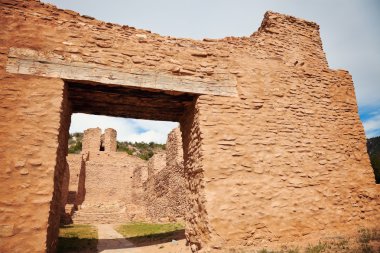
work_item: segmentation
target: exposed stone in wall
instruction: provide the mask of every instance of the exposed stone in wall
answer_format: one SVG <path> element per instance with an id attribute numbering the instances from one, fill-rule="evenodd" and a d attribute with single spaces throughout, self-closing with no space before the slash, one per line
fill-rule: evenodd
<path id="1" fill-rule="evenodd" d="M 69 189 L 67 201 L 66 203 L 69 205 L 69 209 L 75 209 L 82 204 L 85 198 L 86 189 L 85 185 L 86 167 L 86 162 L 88 155 L 86 152 L 82 154 L 69 154 L 66 158 L 69 168 L 70 174 Z"/>
<path id="2" fill-rule="evenodd" d="M 117 135 L 117 131 L 111 128 L 106 128 L 104 134 L 103 133 L 104 144 L 103 142 L 104 147 L 104 151 L 107 152 L 116 152 L 117 146 L 117 141 L 116 143 Z"/>
<path id="3" fill-rule="evenodd" d="M 65 204 L 66 206 L 68 196 L 69 188 L 70 175 L 69 166 L 67 162 L 66 163 L 65 170 L 64 170 L 62 182 L 62 188 L 61 203 L 61 207 L 64 209 Z"/>
<path id="4" fill-rule="evenodd" d="M 93 128 L 85 131 L 83 139 L 87 142 L 87 144 L 80 155 L 70 154 L 67 159 L 70 166 L 71 174 L 69 197 L 66 208 L 72 215 L 74 223 L 119 223 L 119 222 L 139 219 L 141 220 L 145 219 L 145 208 L 141 193 L 134 194 L 134 187 L 141 184 L 141 171 L 143 168 L 145 177 L 147 173 L 146 165 L 146 161 L 136 157 L 123 153 L 116 152 L 116 138 L 117 132 L 113 129 L 106 129 L 102 136 L 100 128 Z M 134 170 L 140 170 L 139 177 L 134 177 Z M 141 185 L 135 192 L 142 191 Z M 101 149 L 105 149 L 99 152 L 97 145 Z M 134 182 L 135 178 L 140 182 Z"/>
<path id="5" fill-rule="evenodd" d="M 166 152 L 164 151 L 160 151 L 162 152 L 157 153 L 148 160 L 148 177 L 150 177 L 157 173 L 166 167 Z"/>
<path id="6" fill-rule="evenodd" d="M 185 190 L 185 180 L 183 162 L 183 156 L 181 136 L 181 131 L 177 128 L 170 133 L 169 133 L 166 145 L 166 155 L 162 156 L 161 154 L 155 155 L 148 161 L 148 169 L 152 173 L 148 174 L 148 178 L 144 185 L 144 190 L 147 212 L 147 217 L 156 221 L 184 219 L 187 208 L 187 198 Z"/>
<path id="7" fill-rule="evenodd" d="M 69 164 L 66 162 L 65 170 L 64 170 L 62 182 L 61 197 L 61 203 L 60 212 L 61 214 L 60 223 L 66 224 L 70 223 L 71 219 L 70 218 L 70 213 L 66 213 L 66 209 L 65 208 L 68 201 L 69 192 L 70 172 L 69 168 Z"/>
<path id="8" fill-rule="evenodd" d="M 74 223 L 118 223 L 124 221 L 141 220 L 165 220 L 184 219 L 186 208 L 185 183 L 183 164 L 183 155 L 180 129 L 174 129 L 168 136 L 168 140 L 166 144 L 167 150 L 153 156 L 148 162 L 134 156 L 119 152 L 95 151 L 83 151 L 81 155 L 71 154 L 66 158 L 70 166 L 71 175 L 69 191 L 69 196 L 66 207 L 67 212 L 72 214 Z M 99 134 L 94 135 L 92 131 L 85 130 L 84 139 L 89 140 L 88 133 L 92 138 L 92 142 L 96 143 L 93 137 Z M 110 129 L 111 135 L 116 136 L 116 130 Z M 148 178 L 148 171 L 152 172 Z"/>
<path id="9" fill-rule="evenodd" d="M 132 183 L 131 201 L 128 202 L 127 208 L 128 212 L 129 220 L 146 221 L 153 220 L 147 215 L 146 208 L 147 205 L 143 182 L 145 182 L 147 178 L 148 170 L 146 163 L 144 166 L 138 166 L 133 170 Z"/>
<path id="10" fill-rule="evenodd" d="M 61 193 L 60 188 L 62 181 L 57 179 L 54 184 L 54 179 L 62 178 L 64 171 L 65 160 L 60 159 L 65 156 L 67 151 L 67 139 L 65 126 L 69 124 L 63 120 L 68 118 L 64 116 L 67 111 L 67 95 L 63 81 L 54 79 L 5 74 L 4 69 L 6 59 L 3 49 L 0 49 L 0 113 L 1 117 L 0 126 L 0 163 L 2 168 L 0 172 L 0 252 L 50 252 L 55 248 L 58 231 Z M 6 47 L 10 41 L 2 41 L 0 48 Z"/>
<path id="11" fill-rule="evenodd" d="M 112 153 L 105 153 L 99 152 L 97 153 L 91 153 L 89 161 L 86 162 L 86 196 L 84 204 L 91 205 L 89 204 L 111 203 L 122 201 L 130 201 L 131 197 L 132 182 L 133 170 L 137 167 L 144 166 L 146 162 L 143 160 L 134 156 L 123 153 L 116 152 Z"/>
<path id="12" fill-rule="evenodd" d="M 117 136 L 116 130 L 109 128 L 105 129 L 104 133 L 102 135 L 102 130 L 99 128 L 90 128 L 84 131 L 84 133 L 82 147 L 82 152 L 87 152 L 91 151 L 96 152 L 102 151 L 109 152 L 116 152 L 117 144 L 116 140 Z"/>
<path id="13" fill-rule="evenodd" d="M 83 152 L 92 151 L 96 152 L 100 151 L 101 145 L 101 134 L 102 136 L 101 129 L 99 128 L 91 128 L 84 131 L 82 146 L 82 150 Z"/>
<path id="14" fill-rule="evenodd" d="M 186 193 L 188 204 L 188 210 L 186 213 L 186 235 L 187 239 L 191 244 L 192 248 L 199 250 L 202 245 L 209 245 L 211 228 L 210 229 L 206 206 L 206 201 L 204 191 L 204 170 L 202 161 L 203 159 L 202 141 L 199 123 L 198 104 L 196 101 L 193 106 L 185 113 L 191 117 L 184 117 L 180 123 L 182 137 L 184 156 L 185 179 L 186 183 Z"/>
<path id="15" fill-rule="evenodd" d="M 174 128 L 168 135 L 167 141 L 165 147 L 166 145 L 166 167 L 170 168 L 173 171 L 178 170 L 178 172 L 183 173 L 184 173 L 183 160 L 183 153 L 182 136 L 181 132 L 179 128 Z"/>

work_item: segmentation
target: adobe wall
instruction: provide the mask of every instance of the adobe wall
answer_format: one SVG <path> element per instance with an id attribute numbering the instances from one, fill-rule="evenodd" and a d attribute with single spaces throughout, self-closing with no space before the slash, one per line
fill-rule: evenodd
<path id="1" fill-rule="evenodd" d="M 144 183 L 144 193 L 148 218 L 154 221 L 171 221 L 179 219 L 184 220 L 187 209 L 187 205 L 186 186 L 183 163 L 183 152 L 180 129 L 176 128 L 169 133 L 166 145 L 165 156 L 156 153 L 148 162 L 148 171 L 152 172 L 149 174 L 147 179 Z"/>
<path id="2" fill-rule="evenodd" d="M 73 111 L 165 120 L 180 120 L 184 146 L 184 161 L 189 203 L 186 232 L 191 243 L 203 251 L 215 251 L 242 246 L 271 247 L 287 243 L 306 245 L 312 241 L 331 236 L 344 235 L 361 227 L 379 227 L 379 193 L 365 148 L 365 135 L 358 114 L 352 78 L 347 71 L 329 69 L 322 47 L 318 24 L 271 12 L 267 13 L 259 30 L 249 37 L 197 41 L 167 37 L 130 27 L 102 22 L 35 1 L 0 0 L 0 30 L 1 110 L 5 120 L 0 122 L 1 144 L 1 164 L 6 164 L 6 168 L 0 172 L 0 207 L 4 214 L 0 217 L 1 251 L 24 252 L 28 250 L 38 252 L 46 249 L 53 251 L 57 228 L 60 191 L 66 145 L 63 140 L 66 125 L 63 81 L 29 76 L 53 76 L 71 80 L 76 71 L 47 71 L 51 60 L 62 61 L 64 66 L 88 67 L 92 70 L 107 68 L 146 73 L 154 80 L 165 80 L 160 83 L 142 81 L 131 86 L 150 85 L 157 91 L 166 90 L 178 95 L 198 94 L 191 97 L 180 97 L 187 101 L 176 101 L 174 109 L 162 93 L 148 101 L 138 97 L 136 103 L 149 109 L 139 111 L 139 106 L 114 109 L 118 104 L 109 102 L 105 108 L 101 107 L 104 98 L 114 101 L 111 95 L 98 95 L 96 103 L 84 103 L 72 94 Z M 96 87 L 103 83 L 115 82 L 114 76 L 100 76 Z M 73 80 L 79 80 L 89 74 L 80 71 Z M 50 222 L 48 227 L 50 200 L 52 200 Z M 17 138 L 22 138 L 23 146 L 18 145 Z M 229 89 L 225 91 L 221 84 L 226 84 Z M 124 108 L 133 108 L 127 114 Z M 28 75 L 16 75 L 9 72 Z"/>
<path id="3" fill-rule="evenodd" d="M 116 152 L 112 153 L 105 153 L 101 152 L 95 153 L 91 152 L 90 155 L 89 161 L 86 162 L 86 178 L 85 182 L 86 186 L 86 198 L 83 204 L 91 205 L 98 204 L 108 204 L 121 201 L 124 202 L 131 202 L 133 172 L 135 168 L 145 166 L 145 161 L 133 156 L 123 153 Z"/>
<path id="4" fill-rule="evenodd" d="M 70 174 L 69 165 L 66 161 L 65 168 L 65 169 L 63 173 L 62 184 L 61 189 L 60 208 L 60 223 L 66 224 L 71 222 L 70 217 L 67 213 L 66 215 L 66 203 L 68 202 L 69 194 L 69 190 Z"/>
<path id="5" fill-rule="evenodd" d="M 142 180 L 146 180 L 147 174 L 147 162 L 139 158 L 120 152 L 116 152 L 116 138 L 117 134 L 115 130 L 110 128 L 105 130 L 103 135 L 100 128 L 92 128 L 84 131 L 83 139 L 86 144 L 82 150 L 81 154 L 69 154 L 67 157 L 71 175 L 70 179 L 69 196 L 66 206 L 66 212 L 70 214 L 74 223 L 83 223 L 87 224 L 104 223 L 120 223 L 135 220 L 146 220 L 145 209 L 145 200 L 143 195 Z M 104 151 L 98 150 L 103 146 Z"/>
<path id="6" fill-rule="evenodd" d="M 82 150 L 82 154 L 68 154 L 67 159 L 70 170 L 70 183 L 66 197 L 62 199 L 66 205 L 66 213 L 72 217 L 74 223 L 116 223 L 131 221 L 163 221 L 184 219 L 186 210 L 185 180 L 184 173 L 181 133 L 178 128 L 169 133 L 166 145 L 166 150 L 156 154 L 147 162 L 139 158 L 120 152 L 94 151 Z M 85 130 L 83 139 L 97 143 L 93 136 L 99 137 L 98 128 Z M 108 129 L 111 134 L 110 142 L 116 143 L 116 130 Z M 112 211 L 108 216 L 118 213 L 117 219 L 105 218 L 103 214 Z"/>
<path id="7" fill-rule="evenodd" d="M 144 184 L 148 178 L 147 173 L 148 168 L 145 164 L 145 166 L 138 166 L 133 170 L 132 183 L 131 203 L 144 208 L 145 209 L 147 203 L 146 200 Z M 141 218 L 144 219 L 150 220 L 150 218 L 145 215 L 146 216 Z M 146 211 L 143 212 L 146 213 Z"/>
<path id="8" fill-rule="evenodd" d="M 107 152 L 116 152 L 117 146 L 116 138 L 117 134 L 116 130 L 111 128 L 106 128 L 108 129 L 105 129 L 103 136 L 104 141 L 103 146 L 104 144 L 104 151 Z"/>
<path id="9" fill-rule="evenodd" d="M 59 216 L 61 205 L 61 187 L 65 164 L 65 156 L 67 152 L 68 118 L 65 114 L 68 110 L 67 105 L 67 95 L 63 81 L 55 79 L 5 74 L 4 68 L 6 59 L 4 49 L 11 41 L 2 40 L 0 51 L 0 113 L 2 118 L 0 122 L 0 163 L 2 167 L 0 174 L 0 252 L 48 252 L 55 247 L 58 234 Z"/>
<path id="10" fill-rule="evenodd" d="M 163 151 L 157 153 L 149 159 L 147 164 L 148 166 L 148 178 L 152 176 L 165 168 L 166 164 L 166 155 L 167 155 L 165 151 Z"/>
<path id="11" fill-rule="evenodd" d="M 101 145 L 101 140 L 102 132 L 100 128 L 89 128 L 91 129 L 86 129 L 84 132 L 82 144 L 82 150 L 85 151 L 92 151 L 96 152 L 100 151 Z"/>
<path id="12" fill-rule="evenodd" d="M 285 244 L 306 245 L 324 238 L 356 232 L 359 227 L 376 227 L 379 223 L 379 187 L 375 185 L 365 146 L 365 134 L 358 115 L 352 78 L 345 70 L 329 70 L 322 48 L 317 24 L 274 13 L 267 13 L 260 29 L 251 37 L 252 43 L 248 44 L 242 39 L 236 40 L 236 44 L 246 48 L 246 52 L 230 55 L 240 63 L 235 64 L 239 86 L 239 98 L 199 96 L 194 107 L 199 112 L 192 122 L 186 119 L 182 123 L 184 135 L 189 135 L 191 139 L 183 138 L 189 157 L 185 158 L 185 167 L 193 169 L 187 171 L 193 201 L 190 222 L 190 241 L 198 241 L 205 251 L 242 246 L 278 248 Z M 191 148 L 200 142 L 202 147 L 194 152 Z M 197 195 L 203 196 L 200 201 Z"/>
<path id="13" fill-rule="evenodd" d="M 170 167 L 173 171 L 177 171 L 181 173 L 184 173 L 183 162 L 183 149 L 182 138 L 182 134 L 179 128 L 175 128 L 168 134 L 167 141 L 165 146 L 166 154 L 166 167 Z"/>
<path id="14" fill-rule="evenodd" d="M 88 158 L 88 154 L 68 154 L 66 158 L 68 165 L 70 177 L 69 184 L 68 192 L 68 196 L 66 204 L 72 205 L 71 207 L 75 209 L 77 206 L 82 204 L 84 200 L 86 191 L 85 185 L 86 167 L 86 161 Z M 71 214 L 71 209 L 70 212 Z"/>

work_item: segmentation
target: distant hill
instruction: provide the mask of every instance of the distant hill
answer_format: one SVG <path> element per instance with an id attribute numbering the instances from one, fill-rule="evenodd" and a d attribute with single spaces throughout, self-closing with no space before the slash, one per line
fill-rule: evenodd
<path id="1" fill-rule="evenodd" d="M 68 153 L 71 154 L 77 154 L 81 152 L 82 148 L 83 133 L 74 133 L 69 135 L 68 146 Z"/>
<path id="2" fill-rule="evenodd" d="M 144 160 L 149 160 L 153 155 L 162 151 L 166 149 L 166 148 L 165 144 L 159 144 L 152 142 L 148 143 L 142 142 L 133 142 L 135 143 L 129 142 L 121 142 L 117 141 L 117 152 L 127 152 L 128 154 L 136 156 Z"/>
<path id="3" fill-rule="evenodd" d="M 367 151 L 369 155 L 372 167 L 373 167 L 375 175 L 376 183 L 380 183 L 380 136 L 368 139 L 367 140 Z"/>
<path id="4" fill-rule="evenodd" d="M 125 152 L 131 155 L 136 156 L 144 160 L 148 160 L 155 154 L 165 150 L 165 144 L 159 144 L 152 142 L 148 143 L 142 142 L 121 142 L 117 141 L 117 152 Z M 68 146 L 68 154 L 79 154 L 82 150 L 83 133 L 74 133 L 69 135 Z"/>

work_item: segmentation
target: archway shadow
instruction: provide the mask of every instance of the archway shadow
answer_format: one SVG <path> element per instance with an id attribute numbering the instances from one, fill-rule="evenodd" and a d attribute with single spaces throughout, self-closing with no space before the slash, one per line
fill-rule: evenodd
<path id="1" fill-rule="evenodd" d="M 107 250 L 132 248 L 136 248 L 155 245 L 158 245 L 170 242 L 176 243 L 180 240 L 185 239 L 185 229 L 181 229 L 175 231 L 160 233 L 151 234 L 146 236 L 141 236 L 131 237 L 123 239 L 91 239 L 74 237 L 68 238 L 59 237 L 57 253 L 66 253 L 71 252 L 84 253 L 97 252 L 97 248 L 98 244 L 102 245 L 102 251 Z M 103 247 L 106 245 L 106 248 Z"/>
<path id="2" fill-rule="evenodd" d="M 139 247 L 155 245 L 169 242 L 181 240 L 186 238 L 185 235 L 185 229 L 181 229 L 179 230 L 162 233 L 157 233 L 146 236 L 142 236 L 132 237 L 126 238 L 126 239 L 134 244 L 134 247 Z"/>

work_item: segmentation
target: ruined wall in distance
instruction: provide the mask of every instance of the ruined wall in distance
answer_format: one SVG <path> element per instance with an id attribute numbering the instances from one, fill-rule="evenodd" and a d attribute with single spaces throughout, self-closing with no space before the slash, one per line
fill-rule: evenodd
<path id="1" fill-rule="evenodd" d="M 66 204 L 73 205 L 72 207 L 75 208 L 83 203 L 85 196 L 86 187 L 85 189 L 86 164 L 88 154 L 69 154 L 66 158 L 68 164 L 70 176 L 68 194 L 68 196 Z"/>
<path id="2" fill-rule="evenodd" d="M 149 177 L 157 173 L 166 167 L 166 153 L 165 151 L 161 151 L 156 153 L 148 160 L 148 177 Z"/>
<path id="3" fill-rule="evenodd" d="M 132 184 L 131 201 L 128 202 L 127 211 L 128 211 L 129 219 L 133 221 L 149 221 L 153 220 L 147 215 L 146 206 L 147 205 L 145 191 L 144 186 L 144 182 L 147 180 L 148 168 L 146 164 L 143 166 L 137 166 L 133 171 L 132 180 Z"/>
<path id="4" fill-rule="evenodd" d="M 91 151 L 97 152 L 100 151 L 101 143 L 101 137 L 102 133 L 100 128 L 91 128 L 84 131 L 82 146 L 82 152 Z"/>
<path id="5" fill-rule="evenodd" d="M 169 132 L 166 144 L 165 156 L 161 156 L 155 157 L 155 155 L 150 159 L 155 161 L 154 162 L 148 161 L 148 169 L 155 172 L 149 175 L 146 182 L 144 184 L 144 190 L 147 213 L 147 217 L 155 221 L 165 221 L 169 220 L 173 221 L 179 219 L 184 219 L 187 208 L 187 198 L 185 190 L 185 179 L 183 161 L 183 156 L 181 136 L 181 131 L 177 128 Z M 153 166 L 159 166 L 158 170 Z"/>
<path id="6" fill-rule="evenodd" d="M 84 151 L 81 155 L 69 155 L 67 158 L 72 169 L 71 172 L 70 192 L 72 196 L 71 202 L 67 202 L 66 209 L 71 206 L 73 223 L 80 224 L 117 223 L 135 220 L 145 220 L 145 203 L 141 194 L 142 188 L 133 188 L 138 185 L 142 178 L 135 175 L 135 171 L 140 171 L 139 176 L 143 175 L 140 170 L 144 170 L 147 175 L 146 161 L 136 157 L 120 152 L 92 151 L 88 152 Z"/>
<path id="7" fill-rule="evenodd" d="M 117 143 L 116 141 L 117 137 L 117 133 L 115 129 L 110 128 L 105 129 L 103 136 L 104 140 L 103 146 L 104 144 L 104 151 L 107 152 L 116 152 L 117 147 Z"/>
<path id="8" fill-rule="evenodd" d="M 127 202 L 131 202 L 132 182 L 133 170 L 137 167 L 144 166 L 145 161 L 133 156 L 123 153 L 116 152 L 112 153 L 99 152 L 97 153 L 91 153 L 89 161 L 86 162 L 86 196 L 84 204 L 89 205 L 105 203 L 114 203 L 120 201 Z"/>

